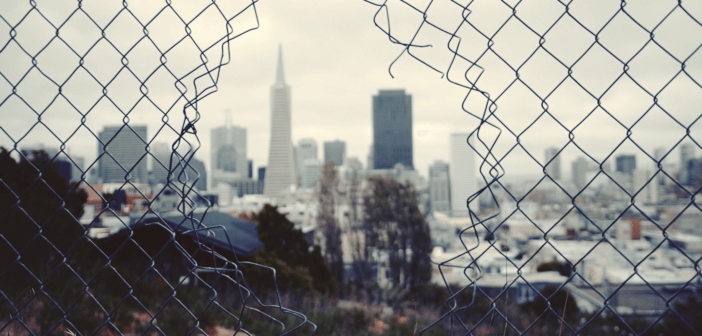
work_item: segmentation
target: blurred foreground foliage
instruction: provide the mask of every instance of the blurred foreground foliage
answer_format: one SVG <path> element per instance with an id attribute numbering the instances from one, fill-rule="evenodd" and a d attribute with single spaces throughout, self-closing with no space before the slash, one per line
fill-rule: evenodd
<path id="1" fill-rule="evenodd" d="M 0 153 L 0 235 L 0 334 L 64 335 L 70 332 L 83 335 L 156 334 L 176 335 L 214 334 L 216 326 L 232 331 L 242 327 L 255 335 L 278 335 L 284 326 L 260 314 L 265 313 L 284 323 L 286 333 L 304 321 L 279 309 L 272 269 L 246 265 L 247 260 L 275 268 L 281 303 L 284 307 L 304 313 L 317 327 L 316 335 L 415 335 L 455 307 L 455 315 L 442 319 L 424 335 L 464 334 L 465 327 L 480 335 L 517 335 L 524 332 L 535 335 L 573 335 L 572 329 L 583 335 L 682 335 L 702 333 L 702 293 L 698 292 L 685 302 L 672 305 L 662 318 L 635 316 L 618 317 L 608 309 L 597 315 L 579 311 L 576 300 L 565 290 L 548 287 L 540 293 L 550 301 L 540 298 L 520 306 L 508 292 L 492 297 L 481 290 L 451 286 L 452 300 L 447 288 L 429 283 L 424 279 L 405 286 L 370 297 L 351 292 L 347 301 L 339 301 L 336 284 L 317 246 L 310 247 L 303 234 L 271 205 L 254 215 L 264 247 L 237 264 L 215 263 L 227 271 L 220 273 L 195 272 L 194 264 L 212 266 L 212 254 L 194 242 L 157 224 L 97 241 L 89 240 L 75 218 L 80 216 L 87 195 L 61 177 L 45 153 L 33 153 L 34 161 L 16 161 L 4 149 Z M 292 335 L 310 335 L 313 327 L 304 324 Z M 236 284 L 244 280 L 257 296 L 260 302 Z M 243 272 L 243 278 L 235 271 L 238 266 Z M 20 209 L 15 195 L 21 195 Z M 557 269 L 559 265 L 544 266 Z"/>

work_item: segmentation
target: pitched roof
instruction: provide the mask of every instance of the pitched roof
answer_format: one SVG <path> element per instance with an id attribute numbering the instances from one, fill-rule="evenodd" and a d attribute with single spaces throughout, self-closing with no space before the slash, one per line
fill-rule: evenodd
<path id="1" fill-rule="evenodd" d="M 263 243 L 258 239 L 258 233 L 256 227 L 256 223 L 239 218 L 233 217 L 228 214 L 215 211 L 209 211 L 205 213 L 197 213 L 193 215 L 193 219 L 187 218 L 181 214 L 175 215 L 167 214 L 161 217 L 173 230 L 182 234 L 193 237 L 195 240 L 208 246 L 214 245 L 218 249 L 235 253 L 241 255 L 249 255 L 259 248 L 263 247 Z M 132 227 L 137 230 L 140 226 L 162 222 L 156 215 L 151 215 L 146 217 Z"/>

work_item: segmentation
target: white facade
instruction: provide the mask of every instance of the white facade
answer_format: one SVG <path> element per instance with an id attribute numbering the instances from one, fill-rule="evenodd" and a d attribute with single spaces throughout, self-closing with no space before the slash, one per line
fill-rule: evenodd
<path id="1" fill-rule="evenodd" d="M 296 146 L 295 155 L 297 173 L 301 175 L 300 178 L 300 186 L 303 186 L 304 165 L 306 160 L 311 159 L 318 159 L 318 149 L 317 144 L 315 140 L 311 138 L 303 138 L 298 141 L 298 145 Z"/>
<path id="2" fill-rule="evenodd" d="M 450 135 L 450 159 L 449 168 L 451 200 L 451 212 L 452 216 L 468 216 L 468 211 L 466 204 L 468 198 L 477 191 L 475 152 L 468 144 L 467 140 L 470 134 L 468 133 L 454 133 Z M 474 137 L 471 137 L 470 144 L 474 144 Z"/>
<path id="3" fill-rule="evenodd" d="M 653 178 L 654 171 L 643 169 L 636 169 L 633 173 L 633 192 L 638 194 L 636 197 L 637 204 L 644 203 L 648 203 L 653 204 L 658 203 L 659 189 L 658 181 L 654 178 L 649 184 L 649 180 Z"/>
<path id="4" fill-rule="evenodd" d="M 212 193 L 218 195 L 218 206 L 222 207 L 230 205 L 237 194 L 237 189 L 230 184 L 221 182 L 214 186 L 210 188 Z"/>
<path id="5" fill-rule="evenodd" d="M 302 173 L 302 178 L 301 187 L 314 189 L 316 186 L 321 174 L 322 166 L 321 160 L 316 159 L 308 159 L 304 161 Z"/>
<path id="6" fill-rule="evenodd" d="M 167 142 L 154 142 L 151 147 L 151 179 L 153 184 L 161 183 L 162 184 L 166 184 L 169 170 L 171 153 L 171 149 Z"/>
<path id="7" fill-rule="evenodd" d="M 275 197 L 289 189 L 290 185 L 296 185 L 296 179 L 295 164 L 293 154 L 293 147 L 291 137 L 291 110 L 290 87 L 285 84 L 284 77 L 282 59 L 282 47 L 279 54 L 276 83 L 271 88 L 271 136 L 269 154 L 264 184 L 264 195 L 271 197 Z"/>
<path id="8" fill-rule="evenodd" d="M 231 125 L 228 117 L 225 125 L 211 130 L 211 186 L 217 186 L 220 182 L 229 183 L 242 179 L 247 178 L 248 174 L 247 147 L 247 132 L 246 128 Z"/>
<path id="9" fill-rule="evenodd" d="M 442 161 L 435 161 L 429 168 L 429 188 L 431 207 L 432 211 L 436 211 L 445 213 L 449 213 L 451 208 L 450 199 L 450 189 L 449 166 L 448 164 Z"/>
<path id="10" fill-rule="evenodd" d="M 560 157 L 558 156 L 559 148 L 554 147 L 550 147 L 545 150 L 545 159 L 543 164 L 546 165 L 546 171 L 550 177 L 554 180 L 561 180 Z"/>

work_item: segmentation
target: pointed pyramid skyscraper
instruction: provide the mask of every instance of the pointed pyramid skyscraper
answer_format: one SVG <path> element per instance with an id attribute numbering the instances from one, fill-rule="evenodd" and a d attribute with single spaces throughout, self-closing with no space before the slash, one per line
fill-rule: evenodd
<path id="1" fill-rule="evenodd" d="M 277 66 L 276 81 L 275 85 L 278 86 L 285 86 L 284 72 L 282 56 L 282 45 L 279 45 L 278 65 Z"/>
<path id="2" fill-rule="evenodd" d="M 278 64 L 275 83 L 271 88 L 271 136 L 268 161 L 264 184 L 264 193 L 266 196 L 275 197 L 295 183 L 295 169 L 291 136 L 291 120 L 290 87 L 285 84 L 282 57 L 282 46 L 279 46 Z"/>

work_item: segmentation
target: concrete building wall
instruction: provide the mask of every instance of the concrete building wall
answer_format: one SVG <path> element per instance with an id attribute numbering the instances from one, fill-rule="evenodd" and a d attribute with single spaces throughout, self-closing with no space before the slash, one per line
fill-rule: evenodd
<path id="1" fill-rule="evenodd" d="M 373 160 L 372 169 L 393 169 L 397 163 L 401 163 L 406 169 L 413 170 L 412 115 L 412 99 L 411 95 L 407 95 L 404 90 L 380 90 L 378 95 L 373 96 Z"/>
<path id="2" fill-rule="evenodd" d="M 454 216 L 468 216 L 468 211 L 466 204 L 467 199 L 477 191 L 475 156 L 473 149 L 468 145 L 467 140 L 470 133 L 454 133 L 450 135 L 450 153 L 449 174 L 451 183 L 450 187 L 451 193 L 451 214 Z M 474 137 L 471 137 L 470 142 L 474 143 Z"/>
<path id="3" fill-rule="evenodd" d="M 147 126 L 143 125 L 131 125 L 130 127 L 116 126 L 107 126 L 99 133 L 98 152 L 99 157 L 98 168 L 98 181 L 102 183 L 124 183 L 127 172 L 130 172 L 129 180 L 134 183 L 148 183 L 147 159 L 146 156 Z M 105 148 L 109 154 L 105 153 Z"/>

